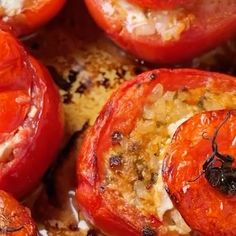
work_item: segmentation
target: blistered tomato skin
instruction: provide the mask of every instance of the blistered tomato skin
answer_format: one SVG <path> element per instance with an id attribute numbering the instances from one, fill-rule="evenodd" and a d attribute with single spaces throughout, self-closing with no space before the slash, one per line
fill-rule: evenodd
<path id="1" fill-rule="evenodd" d="M 65 4 L 67 0 L 43 0 L 41 1 L 36 1 L 34 4 L 34 1 L 28 6 L 24 8 L 24 7 L 15 13 L 10 15 L 10 16 L 5 15 L 1 15 L 1 11 L 0 14 L 0 28 L 10 31 L 15 35 L 18 36 L 22 36 L 27 35 L 33 32 L 53 18 L 62 8 Z"/>
<path id="2" fill-rule="evenodd" d="M 28 54 L 20 43 L 8 33 L 0 31 L 0 106 L 1 106 L 0 117 L 0 189 L 7 191 L 17 197 L 22 197 L 31 191 L 38 183 L 49 166 L 55 158 L 62 141 L 64 129 L 63 114 L 58 90 L 54 84 L 51 77 L 43 65 L 30 56 Z"/>
<path id="3" fill-rule="evenodd" d="M 19 203 L 10 195 L 5 192 L 0 190 L 0 235 L 15 236 L 37 236 L 37 229 L 36 225 L 32 219 L 30 214 L 30 210 L 23 206 Z"/>
<path id="4" fill-rule="evenodd" d="M 180 8 L 176 7 L 165 10 L 161 8 L 146 11 L 146 8 L 139 7 L 136 13 L 130 6 L 126 9 L 120 10 L 123 6 L 116 7 L 119 1 L 99 0 L 85 0 L 86 5 L 96 22 L 107 34 L 110 38 L 122 48 L 136 57 L 153 63 L 166 64 L 171 64 L 183 62 L 191 59 L 215 47 L 224 41 L 234 36 L 236 32 L 234 27 L 236 20 L 236 2 L 231 2 L 226 4 L 216 1 L 214 3 L 207 1 L 201 1 L 189 6 L 185 10 L 185 4 L 182 4 Z"/>
<path id="5" fill-rule="evenodd" d="M 235 143 L 236 131 L 235 127 L 236 123 L 236 110 L 221 110 L 219 111 L 206 112 L 194 116 L 179 127 L 173 138 L 164 161 L 163 172 L 163 177 L 169 194 L 177 208 L 191 228 L 199 232 L 203 235 L 224 235 L 231 236 L 236 235 L 236 220 L 235 216 L 236 206 L 236 188 L 235 184 L 236 180 L 236 160 L 236 148 Z M 221 155 L 233 158 L 233 162 L 229 164 L 225 164 L 224 158 L 220 161 L 217 155 L 213 155 L 216 149 Z M 212 156 L 214 157 L 212 162 L 205 162 Z M 215 129 L 219 129 L 217 133 Z M 213 141 L 215 136 L 215 144 Z M 234 191 L 228 191 L 234 189 Z"/>
<path id="6" fill-rule="evenodd" d="M 90 129 L 87 134 L 78 156 L 77 169 L 77 176 L 78 184 L 76 196 L 80 208 L 86 217 L 90 222 L 107 235 L 117 236 L 122 235 L 144 235 L 146 229 L 150 230 L 153 234 L 158 233 L 159 227 L 162 226 L 162 221 L 158 218 L 156 214 L 152 215 L 148 213 L 144 214 L 137 208 L 128 201 L 122 198 L 106 185 L 107 158 L 106 155 L 109 149 L 124 137 L 129 137 L 129 135 L 135 127 L 137 120 L 142 116 L 144 106 L 149 96 L 157 85 L 161 84 L 164 91 L 177 91 L 185 89 L 194 89 L 208 87 L 217 91 L 235 91 L 236 86 L 236 82 L 234 78 L 229 76 L 213 73 L 194 70 L 183 70 L 156 70 L 145 73 L 138 76 L 134 79 L 123 84 L 111 97 L 103 108 L 94 125 Z M 193 200 L 187 202 L 189 203 L 188 210 L 189 214 L 193 214 L 190 204 Z M 111 169 L 118 162 L 110 163 Z M 200 173 L 196 170 L 193 179 Z M 186 181 L 193 180 L 188 177 Z M 190 216 L 196 218 L 195 214 Z M 176 204 L 177 209 L 179 204 Z"/>

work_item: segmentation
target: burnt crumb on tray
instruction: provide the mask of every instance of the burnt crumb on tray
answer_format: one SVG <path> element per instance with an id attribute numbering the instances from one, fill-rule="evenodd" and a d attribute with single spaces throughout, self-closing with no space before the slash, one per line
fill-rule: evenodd
<path id="1" fill-rule="evenodd" d="M 47 66 L 48 69 L 54 81 L 59 88 L 65 91 L 68 91 L 71 87 L 71 83 L 65 80 L 57 70 L 54 66 L 48 65 L 50 66 Z"/>

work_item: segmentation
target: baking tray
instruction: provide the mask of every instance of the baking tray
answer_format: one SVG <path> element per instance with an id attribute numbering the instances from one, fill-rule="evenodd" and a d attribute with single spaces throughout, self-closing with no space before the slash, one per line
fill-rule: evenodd
<path id="1" fill-rule="evenodd" d="M 111 41 L 95 24 L 89 15 L 82 0 L 69 0 L 61 14 L 41 30 L 35 34 L 23 39 L 24 43 L 35 57 L 39 59 L 47 66 L 60 90 L 61 98 L 64 108 L 66 129 L 64 143 L 56 161 L 45 176 L 41 184 L 25 202 L 30 209 L 39 226 L 41 235 L 76 235 L 78 236 L 87 235 L 91 236 L 100 234 L 91 227 L 89 229 L 83 220 L 83 216 L 80 214 L 75 201 L 75 188 L 76 184 L 75 167 L 76 158 L 82 141 L 88 127 L 92 125 L 96 118 L 101 108 L 112 92 L 123 82 L 130 79 L 137 74 L 150 69 L 159 67 L 159 65 L 151 65 L 130 56 L 116 46 Z M 222 45 L 199 58 L 193 60 L 181 65 L 174 65 L 173 67 L 190 67 L 221 72 L 229 74 L 236 74 L 236 40 L 231 40 Z M 167 65 L 164 67 L 171 67 Z"/>

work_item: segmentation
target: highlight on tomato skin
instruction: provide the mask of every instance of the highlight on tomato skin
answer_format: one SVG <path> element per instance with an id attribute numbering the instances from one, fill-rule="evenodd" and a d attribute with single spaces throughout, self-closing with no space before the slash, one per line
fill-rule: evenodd
<path id="1" fill-rule="evenodd" d="M 236 123 L 236 110 L 222 110 L 216 111 L 204 112 L 194 116 L 179 127 L 173 138 L 164 160 L 163 171 L 163 177 L 170 196 L 183 217 L 193 230 L 194 229 L 204 235 L 235 235 L 236 229 L 235 207 L 236 195 L 236 174 L 236 150 L 235 143 L 236 131 L 235 127 Z M 226 164 L 220 159 L 213 155 L 214 151 L 219 153 L 224 156 L 230 156 L 234 161 Z M 213 161 L 208 166 L 204 163 L 212 156 L 214 156 Z"/>
<path id="2" fill-rule="evenodd" d="M 4 191 L 0 190 L 0 204 L 1 202 L 0 209 L 0 235 L 19 236 L 37 236 L 37 228 L 35 223 L 31 217 L 30 210 L 22 205 L 10 195 Z"/>
<path id="3" fill-rule="evenodd" d="M 0 29 L 6 29 L 12 33 L 17 36 L 22 36 L 27 35 L 33 32 L 53 18 L 62 8 L 65 4 L 67 0 L 43 0 L 35 1 L 31 0 L 29 1 L 25 0 L 21 1 L 16 0 L 11 3 L 7 1 L 2 1 L 0 4 Z"/>
<path id="4" fill-rule="evenodd" d="M 171 64 L 183 62 L 192 59 L 213 48 L 232 37 L 236 34 L 235 28 L 236 16 L 236 2 L 232 1 L 228 2 L 224 2 L 214 1 L 213 3 L 206 0 L 197 2 L 196 4 L 186 3 L 166 10 L 161 8 L 155 9 L 148 9 L 139 6 L 127 0 L 118 1 L 104 0 L 84 0 L 90 13 L 96 22 L 116 44 L 129 53 L 138 58 L 152 63 L 167 64 Z"/>
<path id="5" fill-rule="evenodd" d="M 234 77 L 220 74 L 189 69 L 169 70 L 163 69 L 143 73 L 132 80 L 124 83 L 110 98 L 102 110 L 95 123 L 88 132 L 82 145 L 77 161 L 77 190 L 76 195 L 79 208 L 89 221 L 106 235 L 142 235 L 145 229 L 155 235 L 166 225 L 165 219 L 160 217 L 156 210 L 159 205 L 155 205 L 161 200 L 155 195 L 148 195 L 152 201 L 146 209 L 144 204 L 140 209 L 139 195 L 135 191 L 135 183 L 139 184 L 145 176 L 140 177 L 139 169 L 135 169 L 136 162 L 144 161 L 146 169 L 149 163 L 154 163 L 142 158 L 149 155 L 158 159 L 153 160 L 155 164 L 150 164 L 151 168 L 159 165 L 155 161 L 162 161 L 163 156 L 154 153 L 161 153 L 165 150 L 159 150 L 159 145 L 167 145 L 171 136 L 170 132 L 176 124 L 187 116 L 210 109 L 214 106 L 221 107 L 236 107 L 235 93 L 236 89 L 236 81 Z M 145 185 L 145 193 L 154 187 L 157 191 L 158 186 Z M 150 112 L 152 102 L 157 114 Z M 145 122 L 153 122 L 151 129 Z M 152 172 L 162 175 L 155 168 Z M 142 126 L 146 127 L 136 132 L 134 131 Z M 156 137 L 163 136 L 160 140 L 156 142 Z M 128 199 L 129 194 L 133 194 L 132 200 Z M 192 215 L 191 207 L 189 204 L 188 211 Z M 153 121 L 149 116 L 158 117 Z M 137 204 L 132 204 L 133 199 L 137 200 Z M 180 101 L 174 100 L 175 97 L 179 97 Z M 165 108 L 160 104 L 168 104 Z M 140 136 L 142 139 L 132 139 Z M 145 169 L 145 173 L 152 173 Z M 199 175 L 198 171 L 193 178 Z M 155 210 L 149 210 L 154 206 Z M 163 235 L 171 235 L 171 232 Z M 177 203 L 175 208 L 179 209 Z"/>
<path id="6" fill-rule="evenodd" d="M 22 197 L 29 193 L 38 183 L 49 166 L 55 158 L 63 138 L 64 128 L 64 122 L 62 108 L 59 93 L 51 77 L 45 67 L 28 54 L 20 43 L 10 34 L 6 32 L 0 31 L 0 108 L 1 106 L 0 115 L 0 189 L 4 190 L 12 194 L 17 198 Z"/>

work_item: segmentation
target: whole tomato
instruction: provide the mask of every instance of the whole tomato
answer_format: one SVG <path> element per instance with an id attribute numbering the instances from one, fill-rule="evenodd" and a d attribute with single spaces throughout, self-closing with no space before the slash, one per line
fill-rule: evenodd
<path id="1" fill-rule="evenodd" d="M 34 0 L 28 1 L 21 1 L 15 0 L 17 1 L 1 1 L 0 6 L 0 28 L 7 29 L 13 33 L 18 36 L 26 35 L 32 32 L 47 22 L 51 19 L 60 11 L 64 4 L 65 4 L 66 0 L 46 0 L 32 1 Z"/>
<path id="2" fill-rule="evenodd" d="M 167 190 L 175 205 L 191 228 L 199 232 L 203 235 L 224 235 L 231 236 L 236 235 L 236 220 L 235 216 L 236 204 L 236 163 L 235 159 L 236 155 L 236 148 L 235 143 L 236 131 L 235 127 L 236 123 L 236 110 L 222 110 L 218 111 L 210 111 L 201 113 L 194 116 L 179 127 L 175 134 L 169 147 L 164 161 L 163 170 L 163 176 Z"/>
<path id="3" fill-rule="evenodd" d="M 64 126 L 62 110 L 59 93 L 51 77 L 42 64 L 29 55 L 18 41 L 8 33 L 0 31 L 0 122 L 0 189 L 4 190 L 18 197 L 22 197 L 34 188 L 49 166 L 55 158 L 62 141 Z"/>
<path id="4" fill-rule="evenodd" d="M 206 1 L 186 2 L 181 0 L 182 4 L 170 8 L 164 9 L 160 7 L 153 9 L 146 9 L 145 5 L 159 3 L 159 1 L 134 1 L 144 5 L 140 7 L 133 3 L 126 0 L 119 1 L 101 0 L 84 0 L 92 16 L 100 27 L 105 31 L 110 38 L 122 48 L 136 57 L 153 63 L 168 64 L 179 63 L 193 58 L 215 47 L 222 42 L 234 36 L 236 32 L 235 28 L 236 16 L 236 1 L 215 1 L 213 2 Z M 177 1 L 165 2 L 174 3 Z"/>

